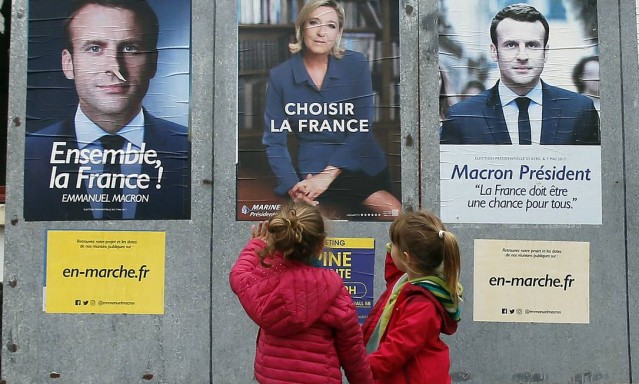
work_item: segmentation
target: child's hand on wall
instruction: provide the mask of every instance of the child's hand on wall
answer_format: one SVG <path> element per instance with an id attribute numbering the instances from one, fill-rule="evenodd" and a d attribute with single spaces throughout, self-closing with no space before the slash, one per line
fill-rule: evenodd
<path id="1" fill-rule="evenodd" d="M 252 225 L 251 228 L 251 239 L 256 238 L 265 241 L 263 242 L 267 242 L 268 234 L 268 221 L 261 221 L 257 225 Z"/>

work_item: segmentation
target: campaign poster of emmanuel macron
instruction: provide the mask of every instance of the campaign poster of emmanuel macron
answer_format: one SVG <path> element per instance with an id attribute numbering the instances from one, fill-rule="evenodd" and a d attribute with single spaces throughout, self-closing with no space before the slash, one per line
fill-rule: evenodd
<path id="1" fill-rule="evenodd" d="M 40 0 L 29 3 L 28 77 L 24 183 L 24 216 L 27 221 L 117 220 L 165 220 L 190 218 L 190 143 L 188 114 L 190 93 L 190 1 L 152 0 L 70 0 L 52 2 Z"/>

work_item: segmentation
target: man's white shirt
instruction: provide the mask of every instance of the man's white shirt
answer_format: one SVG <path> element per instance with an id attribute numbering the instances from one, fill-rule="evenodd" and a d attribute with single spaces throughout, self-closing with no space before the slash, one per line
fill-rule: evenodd
<path id="1" fill-rule="evenodd" d="M 102 146 L 100 143 L 100 138 L 108 133 L 93 122 L 84 114 L 79 106 L 78 107 L 75 116 L 75 132 L 78 142 L 78 149 L 102 150 Z M 131 143 L 131 148 L 138 151 L 141 149 L 144 138 L 144 112 L 141 110 L 128 124 L 118 131 L 118 134 L 126 139 L 124 146 L 126 150 L 127 143 Z M 135 215 L 136 202 L 123 202 L 123 219 L 133 219 Z M 121 164 L 122 174 L 140 174 L 143 166 L 139 164 Z M 102 203 L 98 201 L 92 201 L 90 202 L 93 213 L 95 219 L 103 219 Z M 88 163 L 82 166 L 91 167 L 88 173 L 103 174 L 103 166 L 100 160 L 98 164 Z M 88 194 L 94 195 L 98 195 L 102 193 L 102 188 L 94 186 L 90 187 L 86 184 Z M 123 194 L 137 194 L 139 189 L 123 188 Z"/>
<path id="2" fill-rule="evenodd" d="M 499 95 L 506 123 L 512 144 L 519 145 L 519 139 L 518 120 L 519 110 L 515 101 L 520 96 L 516 94 L 511 90 L 500 80 L 498 88 Z M 539 145 L 541 137 L 542 121 L 542 91 L 541 80 L 537 85 L 526 95 L 531 101 L 528 109 L 531 129 L 531 137 L 532 145 Z"/>

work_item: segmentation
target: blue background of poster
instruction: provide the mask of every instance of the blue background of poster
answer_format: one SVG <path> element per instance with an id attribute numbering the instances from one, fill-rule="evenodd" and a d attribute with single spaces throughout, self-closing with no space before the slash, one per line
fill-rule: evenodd
<path id="1" fill-rule="evenodd" d="M 33 132 L 73 115 L 77 107 L 77 97 L 72 80 L 66 79 L 61 69 L 61 53 L 63 49 L 62 26 L 69 12 L 70 0 L 58 1 L 37 0 L 29 2 L 29 23 L 27 97 L 27 132 Z M 189 120 L 191 13 L 190 0 L 177 2 L 170 0 L 147 0 L 158 16 L 160 27 L 158 46 L 158 69 L 143 103 L 146 109 L 155 116 L 187 126 Z"/>
<path id="2" fill-rule="evenodd" d="M 333 241 L 344 241 L 345 245 L 332 247 L 326 246 L 323 251 L 322 255 L 323 267 L 335 270 L 342 277 L 343 281 L 355 303 L 359 321 L 361 325 L 368 317 L 373 305 L 373 293 L 374 271 L 375 258 L 374 239 L 359 239 L 335 238 L 326 240 L 328 245 Z M 330 262 L 330 251 L 334 254 L 340 253 L 350 252 L 350 266 L 338 265 Z M 370 240 L 371 246 L 366 248 L 350 246 L 349 241 L 356 242 Z M 350 272 L 350 277 L 345 276 L 345 272 Z"/>

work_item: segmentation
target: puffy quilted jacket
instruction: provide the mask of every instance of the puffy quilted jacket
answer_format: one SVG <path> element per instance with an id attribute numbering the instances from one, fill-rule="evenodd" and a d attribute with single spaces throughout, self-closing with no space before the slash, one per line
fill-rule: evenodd
<path id="1" fill-rule="evenodd" d="M 262 240 L 252 239 L 242 251 L 230 274 L 230 284 L 250 318 L 260 327 L 254 367 L 256 379 L 261 383 L 342 383 L 341 365 L 350 384 L 373 382 L 354 305 L 340 277 L 333 271 L 286 260 L 278 253 L 265 261 L 272 266 L 267 268 L 260 265 L 258 254 L 266 245 Z"/>

